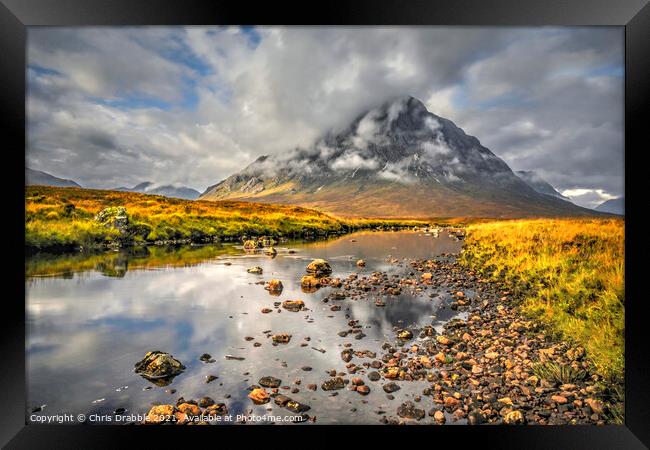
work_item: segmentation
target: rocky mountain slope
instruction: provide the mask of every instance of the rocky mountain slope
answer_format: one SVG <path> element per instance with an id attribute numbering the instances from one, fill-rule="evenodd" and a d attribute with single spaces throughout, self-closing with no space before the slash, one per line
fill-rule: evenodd
<path id="1" fill-rule="evenodd" d="M 538 193 L 514 173 L 507 164 L 449 120 L 430 113 L 420 101 L 412 97 L 401 97 L 361 114 L 346 129 L 330 132 L 307 148 L 299 148 L 274 156 L 262 156 L 241 171 L 208 188 L 199 198 L 204 200 L 233 199 L 294 204 L 312 207 L 343 216 L 389 217 L 449 217 L 453 216 L 500 217 L 589 215 L 595 213 L 558 198 Z"/>
<path id="2" fill-rule="evenodd" d="M 550 195 L 570 202 L 570 199 L 559 192 L 550 184 L 545 180 L 537 173 L 533 171 L 517 171 L 516 174 L 520 178 L 536 191 L 543 194 Z"/>

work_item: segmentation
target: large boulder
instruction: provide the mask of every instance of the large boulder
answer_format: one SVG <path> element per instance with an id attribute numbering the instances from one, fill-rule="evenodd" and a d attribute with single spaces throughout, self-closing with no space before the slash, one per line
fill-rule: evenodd
<path id="1" fill-rule="evenodd" d="M 129 224 L 129 219 L 127 211 L 125 207 L 120 206 L 118 207 L 109 207 L 102 210 L 95 216 L 95 220 L 105 226 L 114 228 L 124 232 L 127 231 Z"/>
<path id="2" fill-rule="evenodd" d="M 171 355 L 167 353 L 159 351 L 149 351 L 142 360 L 135 364 L 134 371 L 155 384 L 160 386 L 164 386 L 170 384 L 173 378 L 181 373 L 185 370 L 185 366 Z"/>
<path id="3" fill-rule="evenodd" d="M 326 260 L 322 259 L 315 259 L 307 266 L 306 271 L 313 274 L 320 275 L 324 275 L 331 274 L 332 270 L 330 264 Z"/>

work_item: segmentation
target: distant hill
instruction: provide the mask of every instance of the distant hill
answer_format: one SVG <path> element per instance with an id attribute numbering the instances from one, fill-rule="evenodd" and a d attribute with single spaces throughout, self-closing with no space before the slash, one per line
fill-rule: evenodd
<path id="1" fill-rule="evenodd" d="M 608 200 L 602 203 L 594 209 L 597 211 L 614 214 L 621 215 L 625 215 L 625 197 L 619 197 L 617 198 Z"/>
<path id="2" fill-rule="evenodd" d="M 45 172 L 31 169 L 26 167 L 25 172 L 25 185 L 40 185 L 60 187 L 77 187 L 81 188 L 81 186 L 73 180 L 60 178 Z"/>
<path id="3" fill-rule="evenodd" d="M 200 192 L 191 188 L 183 186 L 165 185 L 157 185 L 151 182 L 147 181 L 138 184 L 132 188 L 122 187 L 118 187 L 113 190 L 119 191 L 136 192 L 154 195 L 160 195 L 168 197 L 191 200 L 195 200 L 200 196 Z"/>
<path id="4" fill-rule="evenodd" d="M 559 192 L 550 184 L 545 180 L 537 173 L 533 171 L 515 171 L 516 175 L 520 178 L 536 191 L 540 193 L 553 196 L 570 202 L 569 198 L 564 196 Z"/>
<path id="5" fill-rule="evenodd" d="M 293 149 L 276 155 L 262 156 L 241 171 L 210 187 L 200 196 L 202 200 L 236 199 L 260 202 L 292 204 L 314 208 L 341 216 L 366 217 L 481 217 L 582 216 L 598 214 L 592 210 L 580 207 L 553 195 L 541 194 L 513 173 L 509 166 L 472 136 L 468 135 L 451 121 L 431 113 L 419 99 L 405 96 L 364 112 L 342 130 L 333 130 L 306 148 Z"/>

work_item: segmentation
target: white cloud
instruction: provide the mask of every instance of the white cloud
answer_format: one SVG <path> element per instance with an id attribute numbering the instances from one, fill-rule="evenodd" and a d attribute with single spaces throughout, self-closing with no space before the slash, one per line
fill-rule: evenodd
<path id="1" fill-rule="evenodd" d="M 378 168 L 379 163 L 376 159 L 363 157 L 359 152 L 346 152 L 331 162 L 330 167 L 334 170 L 340 170 L 349 171 L 359 169 L 373 170 Z"/>
<path id="2" fill-rule="evenodd" d="M 576 204 L 589 208 L 594 208 L 607 200 L 617 198 L 617 196 L 609 194 L 601 189 L 590 189 L 579 188 L 575 189 L 566 189 L 561 192 L 564 196 L 568 197 Z"/>
<path id="3" fill-rule="evenodd" d="M 87 186 L 111 187 L 151 180 L 161 184 L 182 183 L 200 190 L 241 169 L 262 154 L 284 154 L 295 147 L 307 147 L 328 129 L 345 127 L 364 110 L 397 96 L 412 95 L 423 100 L 429 110 L 456 123 L 516 169 L 545 172 L 550 183 L 561 188 L 600 189 L 617 196 L 623 189 L 622 80 L 611 68 L 622 67 L 623 44 L 621 28 L 556 28 L 530 29 L 463 27 L 261 27 L 252 32 L 238 28 L 204 27 L 85 28 L 31 28 L 28 37 L 28 163 L 35 168 L 78 181 Z M 370 124 L 361 125 L 352 146 L 363 149 L 377 137 Z M 368 164 L 361 154 L 353 163 Z"/>

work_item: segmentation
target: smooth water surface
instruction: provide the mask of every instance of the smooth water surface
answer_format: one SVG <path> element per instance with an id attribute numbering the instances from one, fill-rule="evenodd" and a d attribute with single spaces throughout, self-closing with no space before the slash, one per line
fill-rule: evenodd
<path id="1" fill-rule="evenodd" d="M 272 402 L 256 407 L 247 397 L 249 386 L 267 374 L 282 379 L 282 384 L 299 388 L 301 392 L 287 395 L 312 407 L 308 414 L 317 416 L 317 423 L 378 423 L 380 410 L 393 415 L 400 403 L 421 393 L 426 382 L 403 382 L 394 400 L 388 400 L 381 387 L 386 381 L 371 382 L 361 374 L 372 393 L 365 397 L 343 388 L 334 398 L 319 388 L 328 370 L 347 371 L 340 355 L 344 343 L 352 343 L 353 350 L 371 350 L 382 356 L 381 343 L 394 341 L 394 327 L 420 327 L 432 323 L 432 315 L 438 315 L 434 325 L 451 314 L 438 311 L 449 295 L 432 287 L 418 294 L 404 290 L 400 296 L 383 296 L 386 307 L 376 307 L 374 300 L 381 296 L 371 291 L 365 299 L 322 303 L 322 299 L 336 289 L 328 286 L 313 293 L 302 292 L 299 281 L 312 258 L 327 258 L 333 269 L 333 277 L 345 278 L 352 273 L 366 276 L 377 270 L 409 276 L 408 259 L 433 257 L 458 251 L 461 245 L 444 232 L 438 237 L 420 232 L 405 231 L 399 232 L 361 232 L 326 241 L 280 243 L 275 259 L 261 253 L 249 254 L 234 245 L 173 249 L 152 248 L 122 253 L 31 258 L 26 261 L 27 315 L 28 412 L 36 406 L 47 405 L 37 414 L 75 413 L 111 413 L 118 407 L 133 413 L 146 413 L 153 403 L 175 403 L 178 397 L 197 399 L 206 396 L 225 403 L 233 416 L 252 408 L 255 414 L 285 415 L 289 413 Z M 156 386 L 132 371 L 135 363 L 151 350 L 168 351 L 188 368 L 165 387 Z M 303 299 L 309 311 L 260 313 L 261 308 L 273 308 L 276 301 Z M 366 338 L 338 337 L 337 332 L 349 329 L 348 320 L 359 320 Z M 271 296 L 258 281 L 279 278 L 285 286 L 280 296 Z M 293 334 L 290 344 L 273 346 L 264 331 Z M 247 274 L 246 269 L 258 265 L 264 269 L 263 275 Z M 217 362 L 205 364 L 198 358 L 208 352 Z M 316 393 L 306 389 L 309 383 L 319 384 Z M 366 259 L 366 268 L 356 267 L 357 259 Z M 243 361 L 225 359 L 225 355 L 244 357 Z M 333 302 L 341 306 L 341 311 L 330 311 Z M 207 385 L 206 375 L 220 377 Z M 356 365 L 372 360 L 355 358 Z M 423 399 L 421 407 L 430 409 Z"/>

